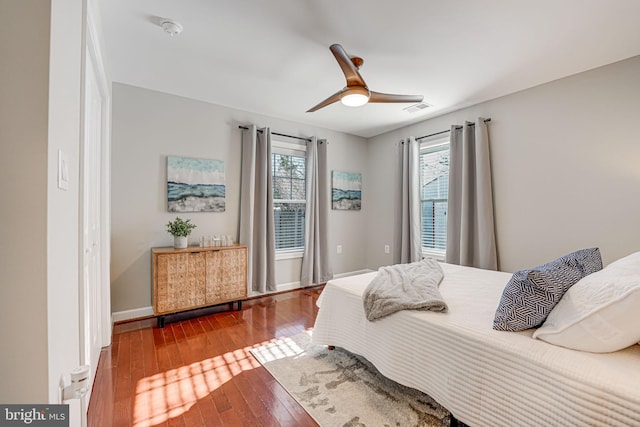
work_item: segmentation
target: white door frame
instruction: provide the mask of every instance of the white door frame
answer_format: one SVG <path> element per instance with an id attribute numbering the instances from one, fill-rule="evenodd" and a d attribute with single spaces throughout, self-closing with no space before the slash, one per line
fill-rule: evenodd
<path id="1" fill-rule="evenodd" d="M 111 164 L 111 84 L 106 72 L 103 56 L 103 44 L 96 25 L 97 16 L 93 10 L 96 6 L 94 1 L 89 1 L 87 11 L 87 48 L 94 62 L 94 68 L 103 99 L 102 112 L 102 144 L 100 157 L 101 167 L 101 199 L 100 203 L 101 209 L 100 217 L 101 225 L 101 265 L 105 268 L 101 269 L 102 275 L 101 280 L 102 346 L 105 347 L 111 344 L 112 332 L 111 299 L 110 270 L 110 242 L 111 236 L 110 221 L 111 182 L 110 178 Z"/>
<path id="2" fill-rule="evenodd" d="M 85 92 L 83 109 L 84 115 L 80 162 L 81 179 L 80 184 L 80 221 L 82 228 L 80 235 L 81 241 L 81 259 L 80 264 L 82 271 L 79 294 L 81 331 L 80 336 L 80 364 L 90 366 L 89 384 L 93 383 L 102 346 L 101 319 L 101 296 L 102 260 L 100 255 L 101 249 L 101 182 L 102 120 L 103 97 L 97 79 L 94 62 L 87 48 L 85 58 L 84 88 Z"/>
<path id="3" fill-rule="evenodd" d="M 82 184 L 80 195 L 79 236 L 80 244 L 79 276 L 80 280 L 79 299 L 80 327 L 80 358 L 81 364 L 88 364 L 92 361 L 87 360 L 87 349 L 91 344 L 87 334 L 87 319 L 91 318 L 91 305 L 86 306 L 87 292 L 84 274 L 85 241 L 84 237 L 85 205 L 84 188 L 85 162 L 86 158 L 84 149 L 87 136 L 86 128 L 90 120 L 85 113 L 87 99 L 86 86 L 89 77 L 87 74 L 91 68 L 99 90 L 101 99 L 100 134 L 100 146 L 96 154 L 98 158 L 100 173 L 98 179 L 100 211 L 98 213 L 100 225 L 99 269 L 100 274 L 98 278 L 99 288 L 96 295 L 99 305 L 99 317 L 97 317 L 101 333 L 99 340 L 100 347 L 111 345 L 111 333 L 112 329 L 110 295 L 110 135 L 111 95 L 109 81 L 106 75 L 97 23 L 91 6 L 94 2 L 88 2 L 86 18 L 86 46 L 83 61 L 83 94 L 82 139 L 80 155 Z M 91 393 L 90 388 L 82 406 L 82 413 L 83 426 L 86 421 L 86 412 Z M 97 366 L 91 366 L 91 389 Z"/>

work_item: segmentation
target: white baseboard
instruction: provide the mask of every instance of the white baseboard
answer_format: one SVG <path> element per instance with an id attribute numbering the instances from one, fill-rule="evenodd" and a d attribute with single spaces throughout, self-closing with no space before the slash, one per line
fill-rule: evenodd
<path id="1" fill-rule="evenodd" d="M 350 272 L 336 274 L 334 275 L 334 279 L 338 279 L 340 278 L 352 276 L 362 274 L 373 272 L 376 270 L 367 269 L 363 269 L 363 270 L 354 271 Z"/>
<path id="2" fill-rule="evenodd" d="M 268 291 L 264 293 L 259 292 L 251 290 L 250 289 L 248 293 L 248 297 L 255 297 L 264 296 L 285 291 L 297 289 L 301 288 L 299 281 L 294 282 L 290 282 L 276 285 L 276 291 Z"/>
<path id="3" fill-rule="evenodd" d="M 291 290 L 300 288 L 301 286 L 299 281 L 294 282 L 286 283 L 277 285 L 277 292 Z M 360 274 L 367 273 L 374 271 L 369 269 L 362 269 L 364 270 L 353 271 L 344 273 L 334 274 L 334 279 L 338 279 L 340 278 L 352 276 Z"/>
<path id="4" fill-rule="evenodd" d="M 153 316 L 153 307 L 149 306 L 150 307 L 145 307 L 117 312 L 112 313 L 112 323 L 129 320 L 151 316 Z"/>
<path id="5" fill-rule="evenodd" d="M 112 323 L 153 316 L 153 307 L 149 306 L 150 307 L 144 307 L 112 313 Z M 279 292 L 297 289 L 301 288 L 300 281 L 277 284 L 276 292 Z M 335 274 L 334 279 L 357 275 L 374 271 L 369 269 L 365 269 L 361 270 L 343 273 Z M 269 293 L 261 294 L 263 293 L 249 291 L 249 297 L 269 295 Z"/>
<path id="6" fill-rule="evenodd" d="M 279 284 L 276 285 L 276 292 L 288 291 L 289 290 L 297 289 L 301 287 L 300 281 L 295 281 L 297 282 L 291 282 L 287 283 Z"/>

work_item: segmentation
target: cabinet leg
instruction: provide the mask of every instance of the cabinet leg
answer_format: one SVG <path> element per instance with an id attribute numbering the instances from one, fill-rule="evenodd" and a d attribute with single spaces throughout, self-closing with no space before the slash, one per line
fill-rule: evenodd
<path id="1" fill-rule="evenodd" d="M 160 328 L 164 328 L 165 326 L 165 317 L 163 316 L 159 316 L 157 319 L 157 327 Z"/>
<path id="2" fill-rule="evenodd" d="M 242 309 L 242 300 L 238 300 L 237 305 L 238 303 L 238 311 L 241 311 Z"/>

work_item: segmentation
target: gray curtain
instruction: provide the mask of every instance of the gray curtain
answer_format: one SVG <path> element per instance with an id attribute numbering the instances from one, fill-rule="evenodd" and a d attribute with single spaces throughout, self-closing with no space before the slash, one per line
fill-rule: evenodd
<path id="1" fill-rule="evenodd" d="M 304 253 L 302 262 L 301 277 L 301 286 L 324 283 L 333 277 L 332 268 L 329 255 L 328 240 L 329 194 L 329 183 L 327 167 L 327 142 L 314 137 L 307 143 L 306 160 L 306 194 L 305 235 Z"/>
<path id="2" fill-rule="evenodd" d="M 239 242 L 248 245 L 249 271 L 248 282 L 250 287 L 253 291 L 264 292 L 276 290 L 275 273 L 275 245 L 271 153 L 271 133 L 268 127 L 259 132 L 255 125 L 251 125 L 249 129 L 242 133 L 242 156 Z"/>
<path id="3" fill-rule="evenodd" d="M 398 144 L 397 153 L 397 169 L 396 214 L 394 228 L 394 246 L 393 257 L 394 263 L 408 263 L 422 260 L 421 243 L 419 168 L 419 142 L 412 136 Z"/>
<path id="4" fill-rule="evenodd" d="M 475 124 L 468 122 L 461 128 L 452 125 L 450 144 L 450 160 L 447 226 L 446 262 L 456 264 L 494 270 L 497 270 L 497 256 L 494 227 L 494 220 L 488 132 L 484 118 L 478 118 Z"/>

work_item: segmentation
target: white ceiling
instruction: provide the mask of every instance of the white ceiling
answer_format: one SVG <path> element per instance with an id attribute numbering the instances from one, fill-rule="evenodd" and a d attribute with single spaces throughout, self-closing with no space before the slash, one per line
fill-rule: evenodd
<path id="1" fill-rule="evenodd" d="M 437 115 L 640 54 L 640 0 L 547 0 L 525 1 L 503 0 L 160 0 L 99 0 L 106 50 L 108 71 L 113 81 L 183 96 L 256 113 L 362 136 L 369 137 Z M 345 86 L 344 77 L 328 46 L 339 42 L 349 54 L 363 57 L 365 62 L 360 72 L 370 89 L 381 92 L 424 95 L 424 101 L 434 107 L 411 114 L 403 110 L 408 104 L 369 104 L 356 109 L 336 103 L 311 114 L 305 111 Z M 173 18 L 184 26 L 182 35 L 170 37 L 158 26 L 161 18 Z"/>

